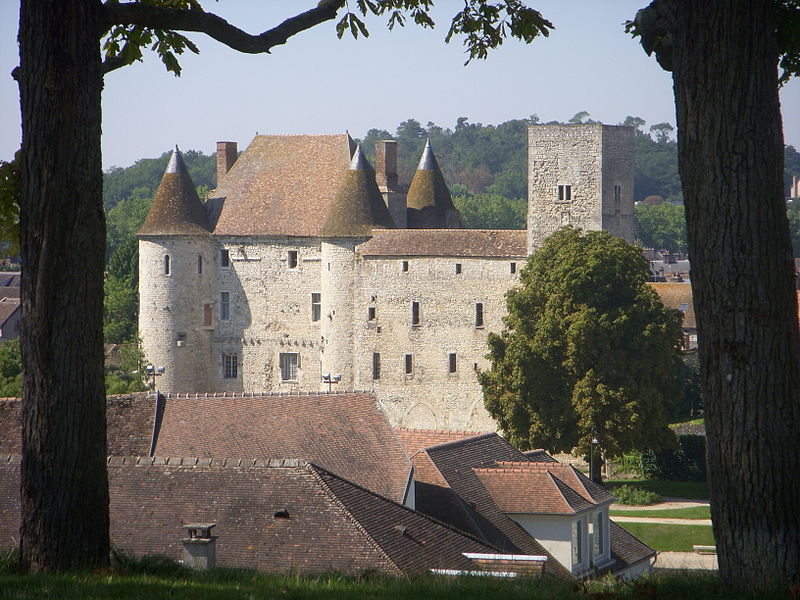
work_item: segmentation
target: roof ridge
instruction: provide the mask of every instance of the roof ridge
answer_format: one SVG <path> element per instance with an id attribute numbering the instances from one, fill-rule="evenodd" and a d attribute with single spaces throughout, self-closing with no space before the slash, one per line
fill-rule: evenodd
<path id="1" fill-rule="evenodd" d="M 105 464 L 110 467 L 139 466 L 169 466 L 174 467 L 179 466 L 209 468 L 257 468 L 262 469 L 285 468 L 301 468 L 311 463 L 305 459 L 299 458 L 234 458 L 230 457 L 220 458 L 198 457 L 152 456 L 118 455 L 107 455 Z"/>
<path id="2" fill-rule="evenodd" d="M 564 492 L 563 488 L 572 489 L 572 488 L 559 478 L 555 474 L 548 471 L 546 474 L 551 478 L 556 488 L 556 489 L 566 505 L 573 513 L 577 512 L 575 508 L 574 508 Z"/>
<path id="3" fill-rule="evenodd" d="M 197 392 L 193 393 L 177 392 L 159 392 L 166 398 L 195 398 L 255 398 L 288 397 L 325 396 L 342 396 L 369 395 L 374 397 L 374 392 L 367 390 L 338 390 L 336 391 L 308 391 L 295 393 L 278 391 L 263 392 Z"/>
<path id="4" fill-rule="evenodd" d="M 486 433 L 451 441 L 435 444 L 424 449 L 427 451 L 432 450 L 442 450 L 461 445 L 463 445 L 468 442 L 473 442 L 479 439 L 487 439 L 493 436 L 497 436 L 497 434 L 493 432 L 488 432 Z"/>

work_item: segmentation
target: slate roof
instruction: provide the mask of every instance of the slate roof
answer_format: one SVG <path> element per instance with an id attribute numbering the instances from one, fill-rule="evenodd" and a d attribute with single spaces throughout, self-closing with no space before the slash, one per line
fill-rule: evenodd
<path id="1" fill-rule="evenodd" d="M 168 456 L 196 456 L 206 458 L 267 458 L 296 457 L 310 461 L 355 483 L 399 502 L 403 501 L 411 470 L 411 463 L 372 394 L 366 393 L 336 393 L 338 394 L 194 397 L 168 395 L 154 454 Z"/>
<path id="2" fill-rule="evenodd" d="M 648 283 L 658 294 L 663 304 L 669 308 L 680 310 L 682 305 L 686 305 L 684 310 L 682 310 L 683 316 L 682 327 L 686 329 L 696 329 L 696 320 L 693 302 L 691 283 L 653 282 Z"/>
<path id="3" fill-rule="evenodd" d="M 373 230 L 373 237 L 362 246 L 360 252 L 362 256 L 412 256 L 455 257 L 507 258 L 523 261 L 527 255 L 527 234 L 525 230 L 436 229 L 395 229 L 393 230 Z"/>
<path id="4" fill-rule="evenodd" d="M 144 393 L 108 396 L 106 409 L 107 423 L 108 451 L 113 454 L 149 456 L 155 413 L 155 397 Z M 21 414 L 22 404 L 20 399 L 0 399 L 0 455 L 17 454 L 21 453 L 21 431 L 22 427 Z"/>
<path id="5" fill-rule="evenodd" d="M 462 552 L 493 553 L 497 549 L 355 485 L 315 465 L 292 459 L 265 461 L 214 460 L 111 457 L 109 461 L 110 521 L 112 546 L 136 554 L 155 553 L 182 559 L 181 539 L 187 536 L 183 524 L 195 522 L 215 523 L 217 566 L 255 568 L 266 571 L 314 573 L 330 571 L 353 573 L 373 569 L 395 575 L 420 573 L 432 568 L 468 569 L 476 567 Z M 19 457 L 0 457 L 0 549 L 10 548 L 19 531 Z"/>
<path id="6" fill-rule="evenodd" d="M 0 328 L 14 315 L 14 313 L 21 309 L 20 299 L 19 296 L 13 297 L 3 296 L 1 289 L 0 292 Z M 8 288 L 18 291 L 20 288 Z"/>
<path id="7" fill-rule="evenodd" d="M 193 183 L 180 152 L 176 146 L 171 157 L 155 196 L 150 210 L 138 234 L 142 236 L 151 235 L 209 235 L 209 226 L 204 206 L 198 197 Z"/>
<path id="8" fill-rule="evenodd" d="M 356 145 L 347 133 L 334 135 L 257 135 L 245 151 L 241 154 L 216 190 L 211 194 L 207 203 L 213 212 L 214 231 L 215 235 L 263 235 L 318 236 L 323 235 L 346 175 Z"/>
<path id="9" fill-rule="evenodd" d="M 648 559 L 656 555 L 656 551 L 630 533 L 622 527 L 613 521 L 609 519 L 610 531 L 610 543 L 612 556 L 615 560 L 615 564 L 611 569 L 616 570 L 625 566 L 630 566 Z"/>

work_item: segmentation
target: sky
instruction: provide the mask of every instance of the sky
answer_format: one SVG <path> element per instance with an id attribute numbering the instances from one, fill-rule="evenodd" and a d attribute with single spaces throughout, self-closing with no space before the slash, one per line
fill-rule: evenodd
<path id="1" fill-rule="evenodd" d="M 243 55 L 199 34 L 190 36 L 200 48 L 200 55 L 184 54 L 180 60 L 184 73 L 178 78 L 167 72 L 153 52 L 145 52 L 144 61 L 106 75 L 103 99 L 103 166 L 127 166 L 140 158 L 157 157 L 174 146 L 212 153 L 218 140 L 237 141 L 242 150 L 256 134 L 304 134 L 348 132 L 354 137 L 363 137 L 371 127 L 394 132 L 401 122 L 410 118 L 452 129 L 460 116 L 486 125 L 538 115 L 542 121 L 565 121 L 584 110 L 595 120 L 616 125 L 629 115 L 642 117 L 649 126 L 663 122 L 676 123 L 671 79 L 622 27 L 647 0 L 531 0 L 531 4 L 557 27 L 548 38 L 538 38 L 531 44 L 510 40 L 484 60 L 463 65 L 467 58 L 460 40 L 443 43 L 450 19 L 462 4 L 456 0 L 439 0 L 433 15 L 437 28 L 425 31 L 413 25 L 387 32 L 385 18 L 368 18 L 369 39 L 337 39 L 332 21 L 301 33 L 267 55 Z M 0 159 L 10 159 L 20 144 L 19 91 L 9 72 L 19 63 L 16 41 L 19 1 L 0 0 Z M 287 17 L 312 7 L 316 1 L 204 0 L 203 7 L 253 34 L 272 27 Z M 785 142 L 800 149 L 800 81 L 794 79 L 781 91 Z"/>

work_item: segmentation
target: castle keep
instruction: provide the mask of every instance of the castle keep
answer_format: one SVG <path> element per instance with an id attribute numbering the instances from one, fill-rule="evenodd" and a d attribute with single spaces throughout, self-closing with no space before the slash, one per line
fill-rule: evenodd
<path id="1" fill-rule="evenodd" d="M 139 236 L 140 300 L 139 330 L 148 362 L 165 368 L 157 387 L 175 393 L 238 392 L 303 392 L 329 389 L 373 391 L 393 424 L 408 427 L 484 430 L 496 428 L 484 408 L 475 370 L 486 367 L 486 332 L 501 330 L 506 291 L 514 285 L 527 256 L 550 233 L 566 223 L 586 229 L 603 229 L 633 241 L 633 130 L 627 127 L 590 124 L 562 126 L 532 126 L 529 131 L 529 210 L 527 231 L 464 229 L 432 149 L 427 145 L 408 189 L 397 183 L 395 141 L 377 144 L 375 170 L 347 134 L 318 136 L 257 136 L 238 158 L 234 142 L 218 142 L 218 186 L 203 204 L 197 196 L 179 152 L 174 153 Z"/>

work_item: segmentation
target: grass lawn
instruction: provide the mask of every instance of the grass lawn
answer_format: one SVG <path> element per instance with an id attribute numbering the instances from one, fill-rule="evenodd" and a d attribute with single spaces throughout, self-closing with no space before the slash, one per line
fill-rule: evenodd
<path id="1" fill-rule="evenodd" d="M 660 480 L 638 479 L 629 479 L 625 480 L 610 480 L 604 481 L 604 484 L 613 495 L 613 488 L 617 486 L 626 484 L 643 488 L 654 492 L 662 496 L 692 499 L 708 499 L 708 486 L 706 482 L 689 482 Z"/>
<path id="2" fill-rule="evenodd" d="M 694 545 L 715 545 L 711 526 L 705 525 L 674 525 L 639 523 L 627 523 L 617 523 L 656 550 L 665 551 L 692 552 Z"/>
<path id="3" fill-rule="evenodd" d="M 645 517 L 685 519 L 710 519 L 710 506 L 699 506 L 697 507 L 691 507 L 672 509 L 647 510 L 643 509 L 629 510 L 611 510 L 609 515 L 614 516 Z"/>

